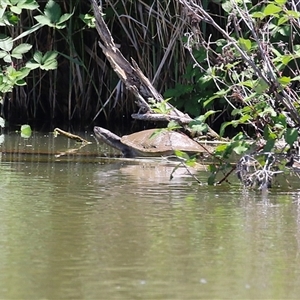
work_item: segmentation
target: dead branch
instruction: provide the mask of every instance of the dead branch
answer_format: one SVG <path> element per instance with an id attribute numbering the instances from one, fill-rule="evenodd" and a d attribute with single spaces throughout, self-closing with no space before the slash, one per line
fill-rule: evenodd
<path id="1" fill-rule="evenodd" d="M 55 133 L 61 134 L 71 139 L 73 139 L 77 142 L 79 142 L 83 144 L 89 144 L 92 142 L 89 142 L 81 137 L 77 135 L 72 134 L 63 130 L 59 128 L 55 128 L 54 130 L 54 134 Z"/>
<path id="2" fill-rule="evenodd" d="M 136 62 L 132 59 L 132 64 L 124 57 L 115 44 L 110 32 L 102 17 L 101 7 L 98 7 L 96 0 L 91 0 L 96 21 L 96 28 L 102 42 L 98 43 L 110 63 L 113 69 L 125 85 L 136 97 L 138 99 L 137 104 L 144 109 L 146 103 L 148 103 L 148 99 L 155 99 L 156 102 L 160 102 L 164 101 L 162 96 L 155 88 L 147 77 L 143 73 L 138 66 Z M 169 103 L 166 103 L 171 115 L 182 117 L 183 116 L 187 117 L 185 114 L 178 110 Z M 154 113 L 149 106 L 147 108 L 150 113 Z M 145 101 L 141 101 L 142 98 Z"/>
<path id="3" fill-rule="evenodd" d="M 115 44 L 110 32 L 102 17 L 101 7 L 98 7 L 96 0 L 91 0 L 93 7 L 96 23 L 96 29 L 102 41 L 98 44 L 109 61 L 113 69 L 125 85 L 127 89 L 131 91 L 135 96 L 137 100 L 137 104 L 140 108 L 140 110 L 144 114 L 133 114 L 132 118 L 141 120 L 154 121 L 168 121 L 173 120 L 177 121 L 180 125 L 185 126 L 191 122 L 192 118 L 187 114 L 185 114 L 167 102 L 164 102 L 169 112 L 168 115 L 156 115 L 149 104 L 150 99 L 154 100 L 159 103 L 163 102 L 164 100 L 162 96 L 155 88 L 147 77 L 143 73 L 136 62 L 131 58 L 132 64 L 124 57 Z M 219 135 L 209 128 L 209 132 L 213 132 L 214 137 L 220 138 Z M 190 131 L 189 127 L 184 130 Z"/>

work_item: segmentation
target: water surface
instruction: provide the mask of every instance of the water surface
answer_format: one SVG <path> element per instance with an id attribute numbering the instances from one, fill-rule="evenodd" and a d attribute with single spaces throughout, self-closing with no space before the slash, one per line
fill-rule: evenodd
<path id="1" fill-rule="evenodd" d="M 212 187 L 198 184 L 181 168 L 171 181 L 170 176 L 174 166 L 164 160 L 142 160 L 100 159 L 105 155 L 109 156 L 114 152 L 96 143 L 91 135 L 85 136 L 94 143 L 78 150 L 79 146 L 64 137 L 55 138 L 51 135 L 34 134 L 31 139 L 24 139 L 13 133 L 5 136 L 0 147 L 0 299 L 7 299 L 300 299 L 300 261 L 299 257 L 300 225 L 299 192 L 295 176 L 291 181 L 295 181 L 294 188 L 276 188 L 265 194 L 253 191 L 244 191 L 234 177 L 230 179 L 231 184 Z M 200 171 L 195 175 L 203 182 L 207 181 L 207 173 Z"/>

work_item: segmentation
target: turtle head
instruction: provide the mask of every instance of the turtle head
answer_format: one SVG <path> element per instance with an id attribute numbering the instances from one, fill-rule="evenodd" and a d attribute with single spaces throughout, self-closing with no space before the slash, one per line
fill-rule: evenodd
<path id="1" fill-rule="evenodd" d="M 108 130 L 101 127 L 95 126 L 94 128 L 94 132 L 97 140 L 101 142 L 103 142 L 110 146 L 119 150 L 123 153 L 124 157 L 134 157 L 135 155 L 131 148 L 126 145 L 122 143 L 121 139 L 122 138 Z"/>
<path id="2" fill-rule="evenodd" d="M 95 126 L 94 128 L 94 132 L 97 139 L 97 140 L 105 143 L 115 148 L 117 148 L 118 143 L 120 143 L 121 138 L 115 134 L 106 129 L 101 127 Z"/>

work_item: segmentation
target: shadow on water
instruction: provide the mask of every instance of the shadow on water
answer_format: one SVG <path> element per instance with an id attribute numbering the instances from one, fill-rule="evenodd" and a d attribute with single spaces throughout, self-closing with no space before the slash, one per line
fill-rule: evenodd
<path id="1" fill-rule="evenodd" d="M 84 137 L 94 143 L 80 149 L 74 142 L 62 137 L 55 138 L 51 135 L 36 134 L 26 141 L 16 134 L 6 135 L 1 145 L 0 160 L 0 262 L 1 266 L 0 283 L 0 296 L 5 299 L 214 299 L 297 299 L 300 292 L 300 263 L 299 259 L 300 239 L 300 193 L 298 188 L 278 187 L 266 194 L 243 190 L 234 176 L 230 179 L 231 183 L 220 186 L 199 185 L 181 168 L 170 181 L 174 164 L 161 159 L 124 160 L 110 157 L 116 153 L 102 145 L 98 145 L 90 134 Z M 197 170 L 196 174 L 202 182 L 206 182 L 207 173 Z"/>

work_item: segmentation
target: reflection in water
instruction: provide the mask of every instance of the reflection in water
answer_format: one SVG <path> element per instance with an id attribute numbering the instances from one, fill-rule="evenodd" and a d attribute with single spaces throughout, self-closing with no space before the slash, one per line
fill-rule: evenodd
<path id="1" fill-rule="evenodd" d="M 5 157 L 0 164 L 0 262 L 1 266 L 0 281 L 0 296 L 5 299 L 208 299 L 214 298 L 245 299 L 278 299 L 297 298 L 300 291 L 299 236 L 300 231 L 299 194 L 296 190 L 290 193 L 274 190 L 263 196 L 259 193 L 242 191 L 238 185 L 210 187 L 196 184 L 181 168 L 172 181 L 168 180 L 174 166 L 158 161 L 116 161 L 107 164 L 96 158 L 92 160 L 70 157 L 64 160 L 52 158 L 47 161 L 27 158 L 11 162 Z M 198 176 L 204 183 L 207 174 L 199 172 Z"/>

